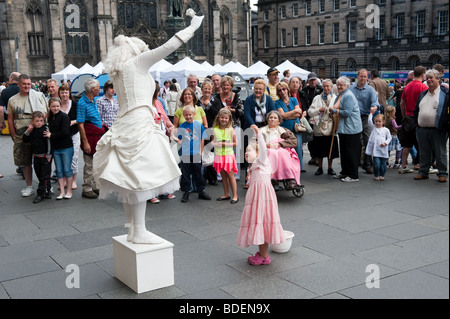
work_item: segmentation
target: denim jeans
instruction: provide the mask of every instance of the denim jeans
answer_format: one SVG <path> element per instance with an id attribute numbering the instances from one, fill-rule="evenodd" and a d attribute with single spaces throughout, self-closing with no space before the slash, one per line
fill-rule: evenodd
<path id="1" fill-rule="evenodd" d="M 303 169 L 303 159 L 302 138 L 302 134 L 300 133 L 294 133 L 297 139 L 297 146 L 295 149 L 298 155 L 300 163 L 300 169 Z"/>
<path id="2" fill-rule="evenodd" d="M 56 176 L 59 180 L 60 179 L 64 177 L 69 178 L 73 176 L 72 163 L 72 162 L 74 151 L 73 147 L 69 147 L 71 148 L 53 150 L 53 154 L 56 168 Z"/>
<path id="3" fill-rule="evenodd" d="M 374 155 L 373 160 L 373 168 L 374 176 L 377 177 L 381 176 L 384 177 L 386 173 L 387 165 L 387 158 L 375 157 Z"/>

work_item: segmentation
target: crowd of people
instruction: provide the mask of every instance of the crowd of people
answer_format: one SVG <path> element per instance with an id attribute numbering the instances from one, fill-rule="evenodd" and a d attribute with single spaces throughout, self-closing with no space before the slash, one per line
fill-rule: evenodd
<path id="1" fill-rule="evenodd" d="M 241 168 L 245 170 L 242 186 L 246 188 L 250 164 L 243 158 L 248 145 L 257 143 L 252 134 L 256 128 L 262 133 L 272 167 L 272 185 L 277 191 L 280 180 L 287 180 L 290 186 L 301 185 L 300 172 L 307 172 L 303 159 L 303 148 L 307 147 L 311 155 L 310 165 L 318 166 L 315 175 L 324 175 L 323 158 L 327 160 L 327 174 L 344 182 L 359 182 L 359 166 L 367 174 L 373 174 L 376 181 L 384 180 L 387 168 L 396 168 L 402 174 L 418 171 L 413 180 L 427 179 L 431 173 L 437 174 L 439 182 L 447 182 L 447 151 L 449 104 L 448 84 L 442 79 L 444 68 L 436 64 L 431 70 L 420 66 L 411 71 L 406 82 L 382 80 L 378 71 L 359 70 L 357 78 L 319 79 L 315 73 L 310 73 L 306 81 L 285 71 L 281 82 L 277 68 L 267 70 L 267 82 L 263 79 L 252 79 L 253 93 L 243 101 L 234 87 L 233 78 L 216 74 L 207 77 L 201 84 L 197 76 L 189 74 L 186 88 L 182 90 L 176 80 L 165 81 L 160 88 L 157 82 L 153 102 L 154 120 L 172 144 L 177 144 L 179 164 L 182 174 L 181 182 L 182 202 L 187 202 L 192 191 L 198 192 L 200 199 L 212 200 L 205 190 L 207 184 L 216 186 L 221 180 L 225 194 L 216 200 L 238 203 L 237 184 L 241 177 Z M 52 160 L 59 191 L 58 200 L 72 198 L 72 190 L 77 189 L 78 155 L 81 149 L 84 158 L 82 196 L 91 199 L 97 198 L 99 191 L 93 178 L 92 163 L 98 140 L 112 127 L 119 108 L 112 81 L 108 81 L 104 87 L 104 95 L 99 99 L 100 85 L 94 78 L 85 82 L 85 94 L 76 102 L 68 84 L 49 79 L 45 84 L 32 83 L 29 76 L 13 72 L 9 78 L 8 87 L 2 88 L 0 103 L 0 127 L 7 121 L 14 144 L 14 163 L 23 173 L 26 184 L 21 196 L 28 197 L 36 193 L 32 183 L 32 163 L 39 182 L 35 204 L 51 197 Z M 205 149 L 214 151 L 215 157 L 213 164 L 202 165 L 202 155 Z M 170 192 L 151 199 L 150 203 L 159 203 L 162 198 L 172 199 L 176 196 Z M 341 163 L 340 171 L 336 174 L 332 161 L 339 158 Z M 395 154 L 395 162 L 388 163 L 392 150 Z M 406 165 L 410 154 L 413 166 Z M 311 131 L 305 129 L 305 119 Z"/>

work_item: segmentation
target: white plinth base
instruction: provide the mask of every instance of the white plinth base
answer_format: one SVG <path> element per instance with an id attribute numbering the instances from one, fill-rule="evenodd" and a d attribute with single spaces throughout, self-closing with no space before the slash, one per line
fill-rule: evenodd
<path id="1" fill-rule="evenodd" d="M 164 242 L 160 244 L 153 245 L 145 244 L 134 244 L 127 241 L 127 235 L 113 237 L 113 245 L 114 271 L 115 277 L 132 289 L 138 294 L 174 285 L 173 244 L 161 238 Z"/>

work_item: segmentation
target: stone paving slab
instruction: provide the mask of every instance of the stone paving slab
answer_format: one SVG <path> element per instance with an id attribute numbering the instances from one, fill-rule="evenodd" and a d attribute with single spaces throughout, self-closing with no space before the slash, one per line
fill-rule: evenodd
<path id="1" fill-rule="evenodd" d="M 368 289 L 365 284 L 352 288 L 341 290 L 340 293 L 350 298 L 373 299 L 442 299 L 448 299 L 449 293 L 449 286 L 439 277 L 417 270 L 410 271 L 394 275 L 380 280 L 379 288 Z"/>
<path id="2" fill-rule="evenodd" d="M 33 198 L 22 198 L 19 194 L 25 183 L 16 172 L 11 157 L 12 144 L 9 137 L 0 136 L 1 173 L 6 176 L 0 180 L 0 299 L 19 298 L 148 299 L 289 299 L 448 298 L 449 262 L 449 185 L 437 183 L 436 175 L 425 181 L 413 181 L 414 174 L 400 175 L 397 170 L 388 169 L 385 182 L 374 181 L 372 176 L 360 172 L 360 183 L 346 184 L 327 175 L 315 176 L 316 166 L 307 165 L 309 154 L 306 147 L 304 157 L 306 171 L 300 179 L 305 186 L 305 194 L 301 199 L 286 191 L 277 193 L 280 214 L 283 227 L 296 233 L 290 251 L 284 254 L 271 253 L 272 264 L 264 267 L 252 267 L 246 261 L 248 256 L 257 252 L 257 247 L 240 248 L 235 244 L 246 192 L 238 181 L 239 204 L 214 201 L 223 194 L 222 185 L 206 187 L 213 201 L 197 200 L 197 194 L 192 194 L 188 203 L 180 203 L 181 193 L 177 191 L 175 200 L 163 200 L 158 205 L 147 204 L 147 228 L 174 243 L 175 285 L 138 295 L 114 277 L 112 246 L 112 237 L 125 234 L 125 218 L 121 204 L 114 200 L 90 200 L 81 198 L 81 189 L 76 190 L 71 201 L 47 200 L 37 205 L 32 204 Z M 64 285 L 68 274 L 64 269 L 72 263 L 80 267 L 81 289 L 69 289 Z M 379 289 L 368 289 L 365 284 L 367 276 L 366 267 L 371 264 L 379 266 L 381 278 Z M 339 160 L 335 160 L 334 169 L 339 172 Z M 81 173 L 77 184 L 81 186 Z"/>

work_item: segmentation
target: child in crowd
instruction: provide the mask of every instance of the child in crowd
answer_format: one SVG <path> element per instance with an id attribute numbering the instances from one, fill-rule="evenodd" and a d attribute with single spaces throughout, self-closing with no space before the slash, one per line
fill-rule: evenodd
<path id="1" fill-rule="evenodd" d="M 285 242 L 285 238 L 279 215 L 277 199 L 274 189 L 271 182 L 271 173 L 272 173 L 270 161 L 267 155 L 267 150 L 264 138 L 255 125 L 251 126 L 257 135 L 257 144 L 251 143 L 247 148 L 245 155 L 245 159 L 252 164 L 249 170 L 250 177 L 248 181 L 249 187 L 246 195 L 245 204 L 241 219 L 241 224 L 237 238 L 237 245 L 245 248 L 251 245 L 259 245 L 259 250 L 255 255 L 248 258 L 249 265 L 267 265 L 271 263 L 271 259 L 269 255 L 269 244 L 279 244 Z"/>
<path id="2" fill-rule="evenodd" d="M 398 132 L 402 126 L 397 124 L 396 119 L 396 109 L 394 106 L 388 105 L 385 110 L 386 122 L 386 128 L 388 128 L 391 134 L 392 138 L 388 148 L 389 154 L 391 151 L 395 151 L 395 163 L 388 166 L 390 168 L 400 168 L 400 165 L 402 153 L 402 148 L 398 136 Z"/>
<path id="3" fill-rule="evenodd" d="M 48 137 L 51 141 L 54 159 L 55 159 L 56 173 L 60 194 L 56 199 L 59 200 L 72 198 L 73 173 L 72 166 L 72 160 L 74 153 L 74 151 L 70 128 L 71 121 L 68 115 L 61 111 L 61 102 L 59 98 L 50 98 L 49 103 L 49 107 L 50 111 L 48 115 L 49 130 L 45 132 L 44 136 Z M 67 193 L 65 190 L 65 185 L 67 188 Z"/>
<path id="4" fill-rule="evenodd" d="M 197 187 L 199 199 L 207 200 L 211 200 L 210 196 L 204 192 L 205 186 L 205 181 L 202 175 L 202 165 L 201 156 L 204 145 L 203 135 L 205 130 L 204 126 L 199 122 L 194 120 L 195 114 L 196 112 L 193 106 L 188 105 L 183 108 L 183 117 L 187 120 L 179 126 L 177 136 L 172 133 L 172 139 L 181 145 L 181 161 L 180 166 L 182 174 L 181 178 L 180 187 L 183 194 L 181 202 L 186 203 L 189 199 L 189 194 L 191 183 L 191 176 Z"/>
<path id="5" fill-rule="evenodd" d="M 168 93 L 166 98 L 167 108 L 167 114 L 172 123 L 173 123 L 174 118 L 174 114 L 177 109 L 177 100 L 178 92 L 177 87 L 176 85 L 172 83 L 169 88 L 169 93 Z"/>
<path id="6" fill-rule="evenodd" d="M 23 139 L 23 143 L 31 143 L 31 147 L 33 155 L 33 164 L 35 173 L 39 180 L 39 185 L 37 191 L 37 195 L 33 202 L 34 203 L 38 203 L 44 200 L 44 198 L 51 199 L 51 182 L 50 178 L 52 157 L 50 140 L 44 136 L 44 132 L 48 131 L 48 127 L 45 123 L 45 117 L 43 113 L 39 111 L 32 112 L 32 123 L 29 124 L 27 130 L 24 134 Z"/>
<path id="7" fill-rule="evenodd" d="M 232 113 L 226 108 L 222 108 L 218 113 L 213 124 L 213 140 L 211 143 L 215 150 L 215 157 L 213 166 L 217 173 L 221 173 L 224 192 L 224 196 L 217 198 L 217 201 L 230 200 L 229 188 L 231 187 L 232 194 L 231 203 L 235 204 L 239 201 L 237 193 L 237 183 L 234 174 L 238 173 L 236 158 L 232 147 L 237 147 L 237 138 L 233 126 Z"/>
<path id="8" fill-rule="evenodd" d="M 384 179 L 386 173 L 387 163 L 389 156 L 389 150 L 388 146 L 392 138 L 389 130 L 384 126 L 385 122 L 385 118 L 383 114 L 379 114 L 373 119 L 373 115 L 376 111 L 378 107 L 372 107 L 370 111 L 369 119 L 368 120 L 369 124 L 372 128 L 372 132 L 369 139 L 366 149 L 366 154 L 373 157 L 373 163 L 374 179 L 379 181 Z"/>

